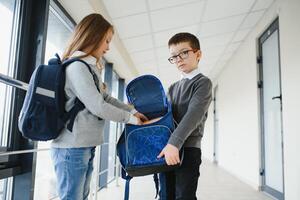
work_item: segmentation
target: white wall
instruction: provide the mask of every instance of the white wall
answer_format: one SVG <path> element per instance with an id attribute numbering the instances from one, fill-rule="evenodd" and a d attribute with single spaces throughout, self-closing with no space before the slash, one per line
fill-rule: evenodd
<path id="1" fill-rule="evenodd" d="M 207 120 L 205 124 L 204 135 L 202 139 L 202 142 L 201 147 L 203 156 L 211 161 L 213 161 L 214 141 L 214 131 L 213 106 L 213 101 L 212 101 L 208 111 L 208 116 Z"/>
<path id="2" fill-rule="evenodd" d="M 299 157 L 300 147 L 299 121 L 300 109 L 300 21 L 299 23 L 300 15 L 300 0 L 290 0 L 283 3 L 280 12 L 280 34 L 281 56 L 282 83 L 283 101 L 283 124 L 284 144 L 285 186 L 286 200 L 300 200 L 300 161 Z"/>
<path id="3" fill-rule="evenodd" d="M 218 94 L 219 98 L 217 99 L 219 116 L 219 166 L 227 170 L 249 184 L 256 188 L 260 185 L 259 166 L 260 168 L 260 142 L 259 119 L 259 105 L 257 83 L 257 66 L 256 62 L 257 50 L 257 39 L 274 19 L 279 16 L 281 62 L 283 103 L 284 158 L 285 180 L 285 196 L 286 200 L 295 200 L 300 199 L 300 160 L 297 155 L 300 150 L 300 139 L 298 122 L 300 110 L 299 101 L 300 103 L 300 55 L 300 0 L 278 0 L 272 5 L 263 18 L 252 31 L 223 70 L 215 81 L 215 85 L 218 85 Z M 202 146 L 205 158 L 212 159 L 213 139 L 213 109 L 210 109 L 209 118 L 207 122 L 205 134 Z"/>

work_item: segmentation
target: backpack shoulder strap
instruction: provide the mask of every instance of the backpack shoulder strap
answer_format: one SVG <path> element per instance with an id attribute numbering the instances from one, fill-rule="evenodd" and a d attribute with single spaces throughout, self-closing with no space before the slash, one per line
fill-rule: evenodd
<path id="1" fill-rule="evenodd" d="M 69 119 L 69 122 L 67 126 L 67 129 L 72 132 L 75 119 L 78 113 L 85 108 L 84 104 L 77 98 L 76 97 L 74 105 L 70 111 L 64 114 L 63 119 L 63 121 L 66 123 Z M 88 63 L 78 58 L 72 58 L 63 62 L 62 65 L 65 68 L 69 65 L 74 62 L 80 62 L 86 65 L 89 71 L 92 75 L 95 85 L 99 93 L 100 93 L 100 88 L 99 84 L 100 84 L 99 80 L 95 72 L 93 71 Z M 99 120 L 103 120 L 102 119 L 98 117 Z"/>
<path id="2" fill-rule="evenodd" d="M 159 183 L 158 174 L 155 174 L 154 173 L 153 178 L 155 185 L 156 193 L 155 200 L 158 196 L 159 192 Z"/>
<path id="3" fill-rule="evenodd" d="M 131 176 L 127 175 L 127 177 L 126 175 L 124 179 L 126 180 L 125 188 L 124 199 L 125 200 L 129 200 L 129 196 L 130 186 L 130 182 L 132 178 Z"/>
<path id="4" fill-rule="evenodd" d="M 99 93 L 100 91 L 99 84 L 100 84 L 99 80 L 95 72 L 93 71 L 88 63 L 78 58 L 73 58 L 69 59 L 63 62 L 63 65 L 65 68 L 69 65 L 74 62 L 80 62 L 86 65 L 90 73 L 92 74 L 94 82 Z"/>

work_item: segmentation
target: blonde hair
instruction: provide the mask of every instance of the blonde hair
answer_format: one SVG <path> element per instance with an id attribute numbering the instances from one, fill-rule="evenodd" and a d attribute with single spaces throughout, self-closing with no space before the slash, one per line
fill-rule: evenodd
<path id="1" fill-rule="evenodd" d="M 113 27 L 102 15 L 95 13 L 87 16 L 83 18 L 75 28 L 75 30 L 64 53 L 63 52 L 62 60 L 65 60 L 69 58 L 76 51 L 82 51 L 84 50 L 86 54 L 82 56 L 79 56 L 79 58 L 83 58 L 92 55 L 93 52 L 99 48 L 100 41 L 104 42 L 105 37 L 109 30 L 113 32 Z M 98 59 L 97 61 L 97 65 L 101 70 L 102 66 L 102 62 L 101 64 Z"/>

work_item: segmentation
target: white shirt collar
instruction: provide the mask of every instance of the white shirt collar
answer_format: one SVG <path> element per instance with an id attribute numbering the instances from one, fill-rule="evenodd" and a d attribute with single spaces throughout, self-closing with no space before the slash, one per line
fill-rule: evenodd
<path id="1" fill-rule="evenodd" d="M 88 56 L 81 59 L 83 60 L 89 64 L 94 65 L 96 65 L 97 59 L 95 57 L 91 56 Z M 86 53 L 81 51 L 76 51 L 71 55 L 71 59 L 72 57 L 76 57 L 86 55 Z"/>
<path id="2" fill-rule="evenodd" d="M 199 67 L 198 67 L 192 71 L 188 73 L 186 73 L 182 72 L 181 75 L 181 79 L 182 79 L 186 78 L 190 80 L 194 78 L 196 76 L 201 73 Z"/>

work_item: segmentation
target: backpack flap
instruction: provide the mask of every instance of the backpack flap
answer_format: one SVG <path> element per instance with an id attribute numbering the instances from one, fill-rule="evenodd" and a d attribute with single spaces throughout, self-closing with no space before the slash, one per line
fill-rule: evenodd
<path id="1" fill-rule="evenodd" d="M 150 119 L 160 117 L 166 114 L 168 109 L 167 100 L 164 90 L 160 81 L 155 76 L 149 75 L 145 75 L 137 78 L 131 81 L 128 85 L 126 89 L 126 93 L 129 103 L 133 104 L 135 108 L 141 113 L 145 115 Z"/>

